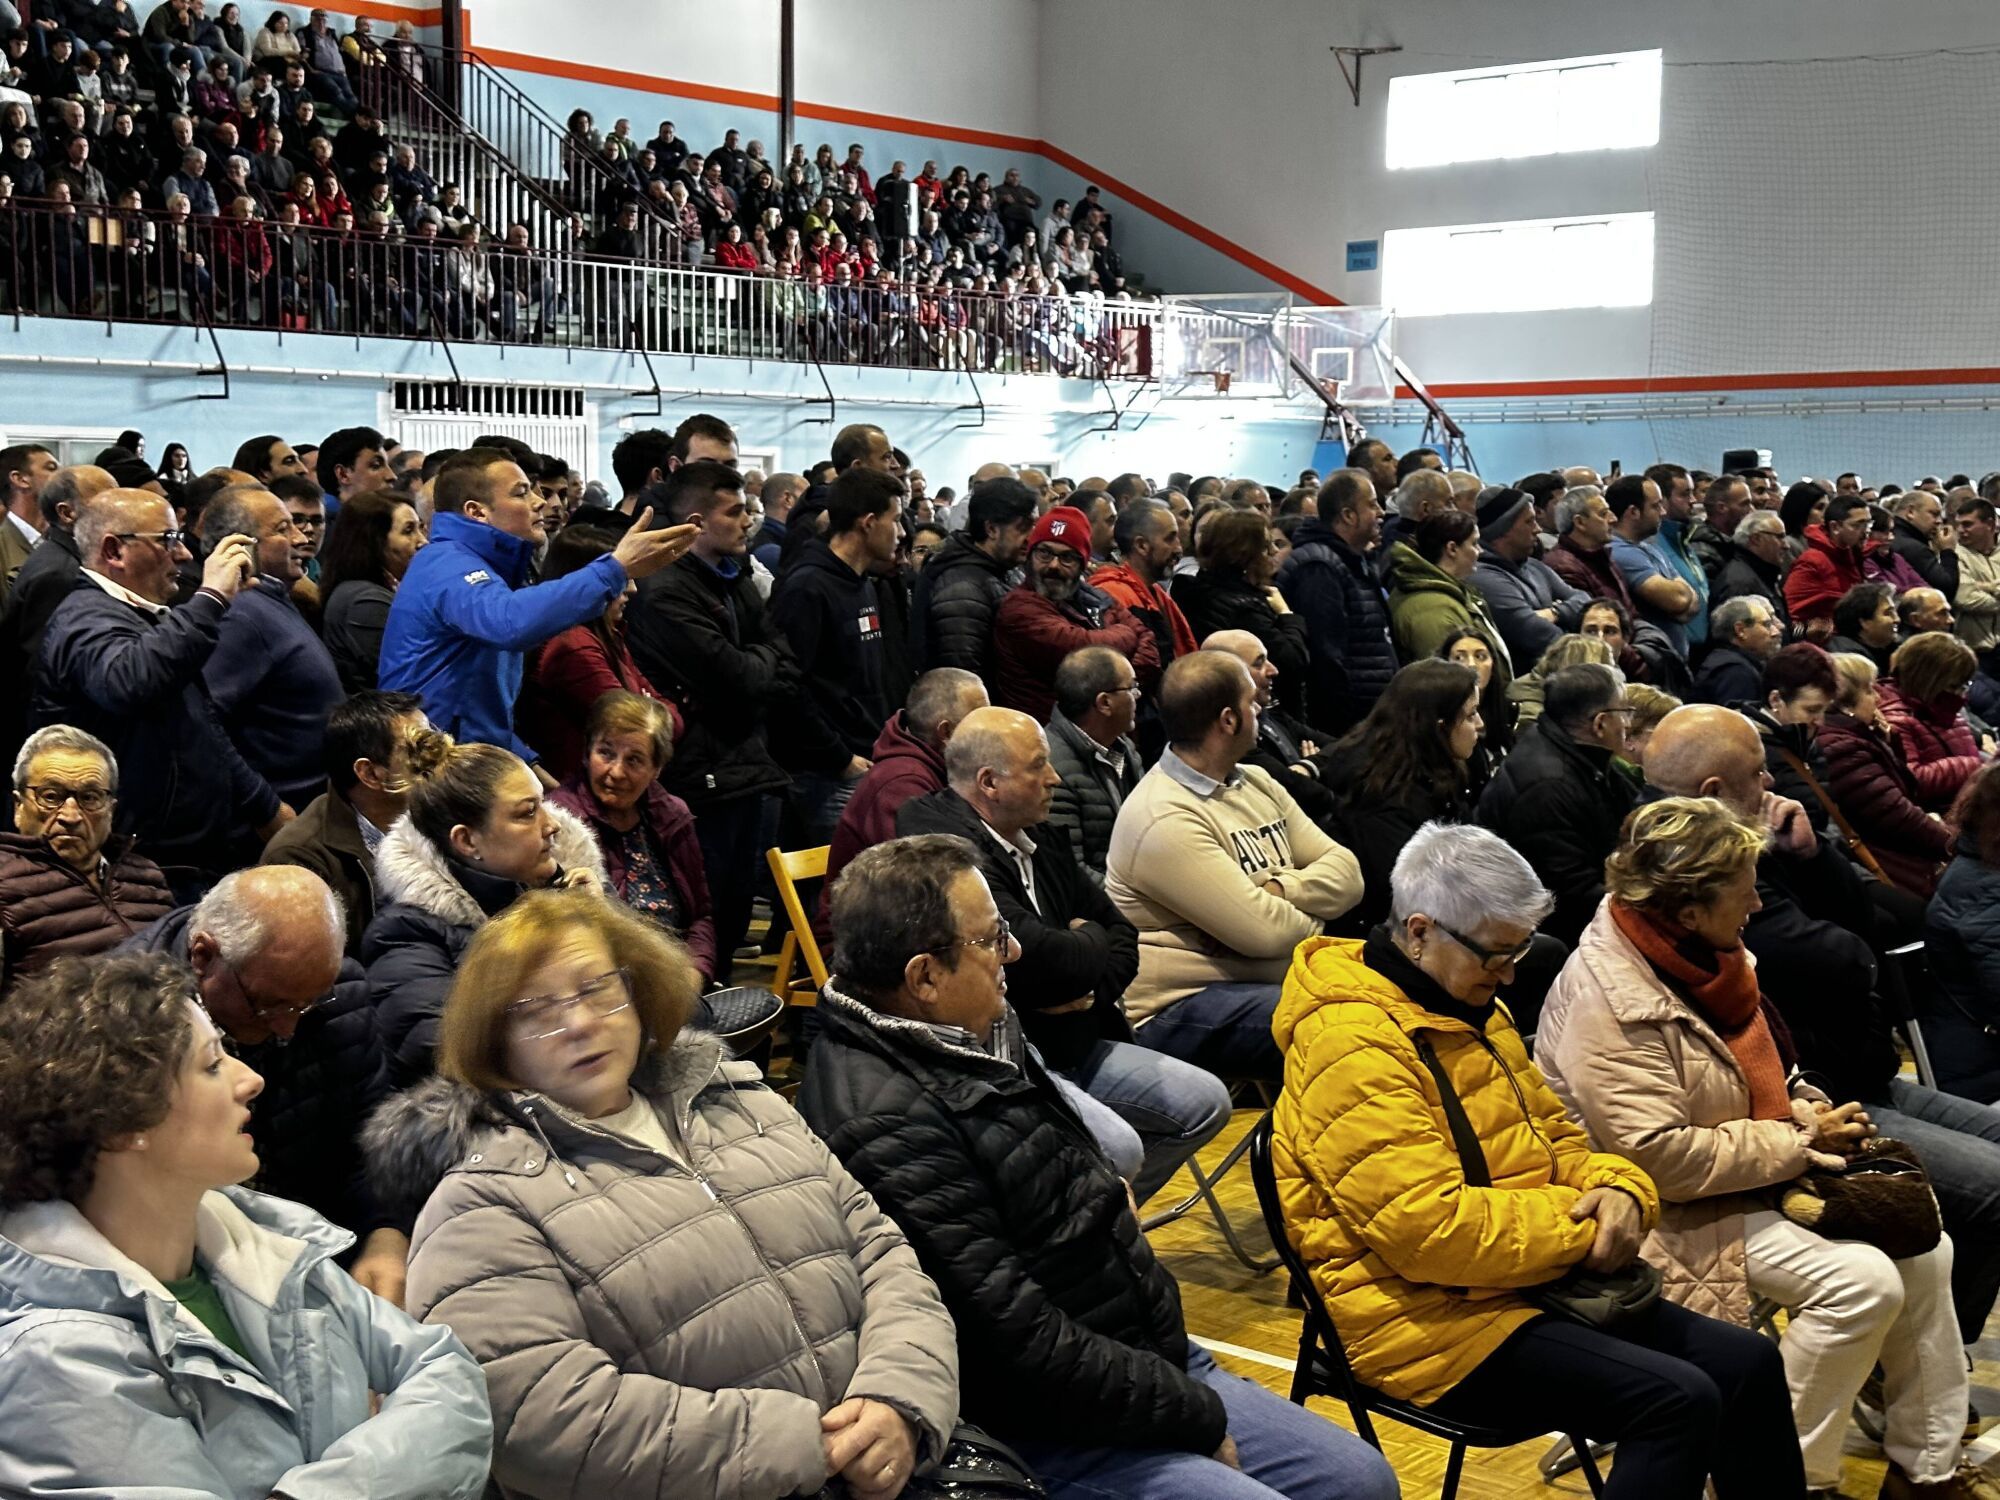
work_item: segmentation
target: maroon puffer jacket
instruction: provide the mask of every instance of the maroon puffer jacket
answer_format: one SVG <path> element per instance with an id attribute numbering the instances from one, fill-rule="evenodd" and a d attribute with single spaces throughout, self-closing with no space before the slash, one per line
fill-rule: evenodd
<path id="1" fill-rule="evenodd" d="M 1816 738 L 1827 765 L 1827 790 L 1891 879 L 1899 887 L 1927 898 L 1933 893 L 1942 861 L 1949 856 L 1949 831 L 1946 824 L 1928 815 L 1918 800 L 1917 787 L 1893 731 L 1886 736 L 1859 722 L 1850 714 L 1837 711 L 1828 715 Z"/>
<path id="2" fill-rule="evenodd" d="M 110 864 L 103 893 L 61 860 L 44 840 L 13 832 L 0 833 L 0 990 L 63 956 L 89 956 L 106 951 L 172 910 L 175 904 L 160 868 L 151 860 L 131 853 L 130 839 L 113 839 L 102 852 Z"/>
<path id="3" fill-rule="evenodd" d="M 1105 646 L 1127 657 L 1142 689 L 1150 690 L 1161 673 L 1159 650 L 1150 628 L 1102 591 L 1082 583 L 1067 604 L 1059 606 L 1041 597 L 1027 581 L 1008 592 L 996 613 L 994 632 L 994 703 L 1026 712 L 1045 724 L 1055 705 L 1053 684 L 1057 667 L 1070 652 L 1088 646 Z"/>
<path id="4" fill-rule="evenodd" d="M 1898 732 L 1901 749 L 1917 788 L 1917 798 L 1927 810 L 1947 813 L 1960 790 L 1982 763 L 1978 744 L 1964 713 L 1965 698 L 1957 695 L 1927 703 L 1903 696 L 1892 679 L 1885 679 L 1878 684 L 1881 711 Z"/>

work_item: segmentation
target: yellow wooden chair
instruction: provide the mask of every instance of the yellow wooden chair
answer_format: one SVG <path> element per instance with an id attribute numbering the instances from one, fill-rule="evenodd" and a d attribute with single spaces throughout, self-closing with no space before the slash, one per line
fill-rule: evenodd
<path id="1" fill-rule="evenodd" d="M 767 861 L 790 925 L 779 952 L 770 987 L 772 992 L 792 1005 L 816 1006 L 819 991 L 828 981 L 828 972 L 816 940 L 809 914 L 804 910 L 797 882 L 823 878 L 827 872 L 830 845 L 811 849 L 789 852 L 774 847 L 767 850 Z M 811 980 L 810 990 L 804 978 L 794 980 L 793 969 L 802 955 Z"/>

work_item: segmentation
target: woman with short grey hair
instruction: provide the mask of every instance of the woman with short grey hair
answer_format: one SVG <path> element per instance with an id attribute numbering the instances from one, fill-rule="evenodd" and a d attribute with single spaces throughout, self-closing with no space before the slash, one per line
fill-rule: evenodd
<path id="1" fill-rule="evenodd" d="M 1362 1383 L 1452 1418 L 1526 1432 L 1557 1430 L 1618 1445 L 1618 1461 L 1602 1492 L 1610 1500 L 1698 1500 L 1711 1477 L 1721 1500 L 1806 1493 L 1780 1357 L 1772 1343 L 1662 1300 L 1614 1330 L 1552 1316 L 1532 1293 L 1573 1273 L 1627 1274 L 1661 1208 L 1649 1176 L 1624 1157 L 1593 1150 L 1537 1070 L 1496 991 L 1510 980 L 1555 902 L 1522 855 L 1486 828 L 1430 822 L 1409 839 L 1391 872 L 1391 918 L 1363 940 L 1312 938 L 1297 949 L 1272 1029 L 1285 1054 L 1285 1089 L 1273 1111 L 1272 1164 L 1287 1228 Z"/>

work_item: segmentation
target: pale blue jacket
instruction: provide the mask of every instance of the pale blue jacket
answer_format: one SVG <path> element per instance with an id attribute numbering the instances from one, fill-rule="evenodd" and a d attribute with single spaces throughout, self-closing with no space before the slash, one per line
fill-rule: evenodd
<path id="1" fill-rule="evenodd" d="M 372 1500 L 474 1500 L 487 1484 L 493 1442 L 484 1375 L 454 1334 L 423 1324 L 365 1290 L 333 1261 L 354 1238 L 299 1205 L 241 1189 L 206 1194 L 200 1209 L 196 1250 L 253 1358 L 239 1358 L 190 1316 L 149 1273 L 121 1255 L 66 1201 L 29 1204 L 0 1216 L 0 1494 L 77 1500 Z M 370 1391 L 381 1395 L 380 1413 L 370 1416 Z"/>

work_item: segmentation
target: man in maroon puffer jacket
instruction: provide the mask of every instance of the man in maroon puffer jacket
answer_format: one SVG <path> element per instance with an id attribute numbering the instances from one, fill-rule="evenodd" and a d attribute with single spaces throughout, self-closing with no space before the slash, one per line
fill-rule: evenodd
<path id="1" fill-rule="evenodd" d="M 1054 678 L 1061 661 L 1073 651 L 1090 646 L 1108 647 L 1128 657 L 1142 692 L 1151 690 L 1161 673 L 1160 651 L 1150 628 L 1110 596 L 1082 581 L 1092 552 L 1090 523 L 1080 510 L 1059 505 L 1040 518 L 1028 539 L 1027 577 L 1001 600 L 994 627 L 995 699 L 999 705 L 1023 711 L 1045 724 L 1054 708 Z"/>

